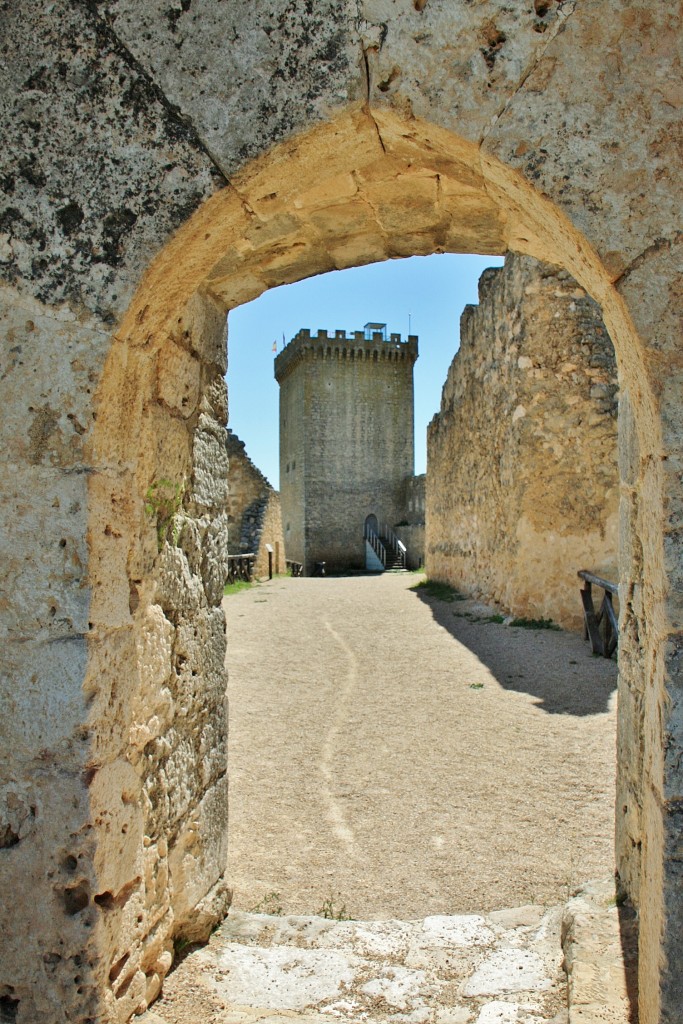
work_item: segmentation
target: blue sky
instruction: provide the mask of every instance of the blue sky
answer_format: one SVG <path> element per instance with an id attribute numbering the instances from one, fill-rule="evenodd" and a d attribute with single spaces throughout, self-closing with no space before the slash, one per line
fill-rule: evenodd
<path id="1" fill-rule="evenodd" d="M 414 369 L 415 397 L 415 472 L 424 473 L 426 464 L 426 427 L 440 404 L 441 390 L 451 361 L 459 345 L 459 318 L 465 304 L 477 302 L 477 282 L 485 267 L 502 265 L 502 257 L 445 254 L 396 260 L 327 274 L 270 290 L 257 299 L 230 312 L 228 322 L 228 353 L 229 425 L 245 443 L 248 455 L 276 488 L 279 484 L 278 449 L 278 386 L 273 376 L 273 342 L 281 351 L 283 335 L 287 343 L 300 328 L 356 331 L 369 321 L 388 323 L 388 330 L 406 336 L 410 332 L 419 336 L 419 356 Z"/>

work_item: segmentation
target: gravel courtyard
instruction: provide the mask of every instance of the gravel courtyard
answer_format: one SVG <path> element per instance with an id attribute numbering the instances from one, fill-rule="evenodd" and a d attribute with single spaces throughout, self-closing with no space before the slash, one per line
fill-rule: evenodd
<path id="1" fill-rule="evenodd" d="M 236 908 L 269 912 L 343 914 L 356 918 L 414 918 L 440 913 L 481 912 L 530 903 L 557 904 L 580 882 L 613 873 L 616 664 L 592 656 L 582 637 L 563 632 L 517 628 L 486 620 L 494 612 L 470 601 L 441 601 L 414 587 L 424 578 L 414 573 L 318 579 L 277 578 L 226 598 L 230 711 L 230 875 Z"/>

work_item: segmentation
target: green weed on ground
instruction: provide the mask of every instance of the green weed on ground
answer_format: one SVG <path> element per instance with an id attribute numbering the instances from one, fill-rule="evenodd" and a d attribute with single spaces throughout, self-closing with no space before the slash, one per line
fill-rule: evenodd
<path id="1" fill-rule="evenodd" d="M 451 603 L 455 601 L 463 601 L 467 598 L 449 584 L 429 579 L 425 579 L 413 585 L 410 589 L 416 591 L 421 591 L 430 597 L 446 602 Z"/>
<path id="2" fill-rule="evenodd" d="M 331 895 L 323 902 L 322 906 L 317 912 L 317 916 L 332 920 L 345 921 L 350 919 L 346 912 L 346 904 L 342 903 L 339 907 L 335 905 L 334 899 Z"/>
<path id="3" fill-rule="evenodd" d="M 541 618 L 539 619 L 534 619 L 521 617 L 513 619 L 509 624 L 512 627 L 516 627 L 537 630 L 560 630 L 561 627 L 550 619 Z"/>
<path id="4" fill-rule="evenodd" d="M 275 891 L 268 893 L 252 907 L 249 909 L 248 913 L 264 914 L 274 916 L 281 916 L 283 913 L 283 908 L 280 893 Z"/>
<path id="5" fill-rule="evenodd" d="M 236 580 L 235 582 L 226 584 L 224 587 L 224 595 L 227 596 L 237 593 L 243 590 L 249 589 L 255 585 L 255 581 Z"/>

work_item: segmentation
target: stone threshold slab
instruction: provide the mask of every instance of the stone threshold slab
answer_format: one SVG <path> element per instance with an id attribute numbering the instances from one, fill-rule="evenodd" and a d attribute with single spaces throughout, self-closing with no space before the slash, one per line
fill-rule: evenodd
<path id="1" fill-rule="evenodd" d="M 528 906 L 479 915 L 436 915 L 417 921 L 340 921 L 308 916 L 273 916 L 232 911 L 207 945 L 188 956 L 167 984 L 175 990 L 200 993 L 200 1024 L 484 1024 L 635 1024 L 630 1001 L 633 997 L 635 922 L 615 901 L 613 882 L 587 884 L 563 907 Z M 176 1012 L 172 994 L 166 1009 L 164 998 L 139 1018 L 141 1024 L 195 1024 L 187 1010 Z"/>

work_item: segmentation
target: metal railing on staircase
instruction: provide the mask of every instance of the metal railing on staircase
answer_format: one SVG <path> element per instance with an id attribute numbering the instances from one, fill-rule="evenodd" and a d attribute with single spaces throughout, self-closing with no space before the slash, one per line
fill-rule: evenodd
<path id="1" fill-rule="evenodd" d="M 371 546 L 385 570 L 387 566 L 405 569 L 406 565 L 406 547 L 387 524 L 380 525 L 377 532 L 367 521 L 364 528 L 364 538 Z"/>
<path id="2" fill-rule="evenodd" d="M 386 549 L 379 536 L 372 527 L 366 521 L 364 529 L 364 538 L 371 546 L 375 554 L 382 564 L 383 567 L 386 568 L 387 554 Z"/>

